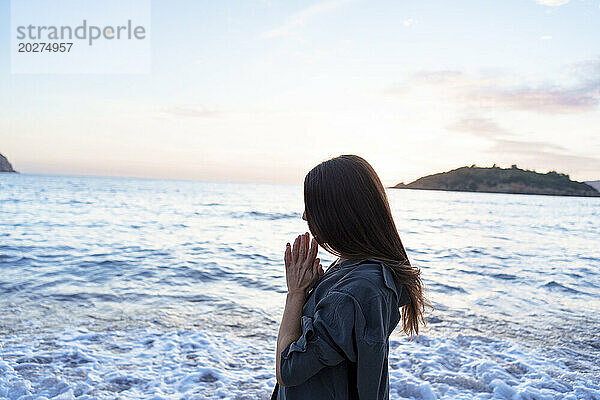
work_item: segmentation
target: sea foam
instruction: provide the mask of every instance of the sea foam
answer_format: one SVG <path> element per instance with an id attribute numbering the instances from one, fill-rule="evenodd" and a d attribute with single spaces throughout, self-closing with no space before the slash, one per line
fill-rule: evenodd
<path id="1" fill-rule="evenodd" d="M 29 345 L 4 345 L 0 353 L 0 397 L 12 400 L 47 399 L 172 399 L 268 399 L 275 383 L 274 368 L 274 343 L 199 330 L 184 330 L 163 332 L 142 329 L 130 331 L 101 333 L 80 330 L 66 330 L 59 335 L 34 339 Z M 460 334 L 450 338 L 439 338 L 422 335 L 411 341 L 394 333 L 390 345 L 390 399 L 570 399 L 600 400 L 600 384 L 591 382 L 585 375 L 571 369 L 560 360 L 551 359 L 538 352 L 507 341 Z"/>

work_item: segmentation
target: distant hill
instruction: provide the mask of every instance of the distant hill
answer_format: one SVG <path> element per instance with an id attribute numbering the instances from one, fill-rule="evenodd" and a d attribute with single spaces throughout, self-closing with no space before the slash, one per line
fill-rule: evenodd
<path id="1" fill-rule="evenodd" d="M 0 155 L 0 172 L 16 172 L 13 168 L 11 164 L 7 159 L 6 157 L 1 154 Z"/>
<path id="2" fill-rule="evenodd" d="M 420 178 L 408 184 L 400 183 L 392 188 L 477 192 L 528 194 L 573 196 L 600 197 L 600 192 L 595 188 L 585 183 L 572 181 L 568 175 L 552 171 L 544 174 L 529 170 L 520 169 L 515 165 L 506 169 L 495 166 L 488 168 L 474 166 L 468 167 L 462 167 L 446 172 L 431 175 Z"/>
<path id="3" fill-rule="evenodd" d="M 600 180 L 596 181 L 589 181 L 585 182 L 585 183 L 599 191 L 600 191 Z"/>

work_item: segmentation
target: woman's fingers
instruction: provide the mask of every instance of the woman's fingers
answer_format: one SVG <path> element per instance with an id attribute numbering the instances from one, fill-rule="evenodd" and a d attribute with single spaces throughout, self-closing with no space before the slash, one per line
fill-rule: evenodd
<path id="1" fill-rule="evenodd" d="M 322 274 L 318 273 L 321 268 L 320 259 L 316 258 L 310 265 L 311 274 L 312 276 L 311 281 L 310 288 L 315 288 L 322 275 Z"/>
<path id="2" fill-rule="evenodd" d="M 306 262 L 308 263 L 308 267 L 312 267 L 312 262 L 315 258 L 317 254 L 318 250 L 318 244 L 314 237 L 311 241 L 309 232 L 304 234 L 300 235 L 296 238 L 290 251 L 290 262 L 294 264 L 303 264 Z"/>
<path id="3" fill-rule="evenodd" d="M 306 252 L 307 254 L 306 247 L 306 234 L 304 234 L 300 236 L 300 246 L 298 262 L 302 263 L 305 261 L 306 257 Z"/>
<path id="4" fill-rule="evenodd" d="M 316 239 L 313 238 L 311 242 L 311 245 L 308 258 L 310 260 L 314 260 L 317 255 L 318 249 L 318 244 L 316 240 Z"/>
<path id="5" fill-rule="evenodd" d="M 323 273 L 319 258 L 315 258 L 318 252 L 318 242 L 313 237 L 312 241 L 309 232 L 298 236 L 294 241 L 293 245 L 287 243 L 284 255 L 284 259 L 286 264 L 286 278 L 288 286 L 288 290 L 296 290 L 301 289 L 306 290 L 314 286 L 318 281 Z"/>
<path id="6" fill-rule="evenodd" d="M 287 243 L 284 255 L 284 259 L 286 267 L 290 265 L 292 260 L 292 256 L 290 243 Z"/>
<path id="7" fill-rule="evenodd" d="M 298 254 L 299 240 L 300 236 L 298 236 L 295 240 L 293 245 L 292 252 L 292 259 L 293 263 L 296 263 L 298 259 Z"/>
<path id="8" fill-rule="evenodd" d="M 305 253 L 307 258 L 309 257 L 310 243 L 310 235 L 307 231 L 305 234 L 305 247 L 306 253 Z"/>

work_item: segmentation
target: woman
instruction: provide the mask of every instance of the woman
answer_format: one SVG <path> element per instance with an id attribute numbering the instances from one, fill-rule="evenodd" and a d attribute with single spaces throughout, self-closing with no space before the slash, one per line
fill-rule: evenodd
<path id="1" fill-rule="evenodd" d="M 418 334 L 419 326 L 425 323 L 423 316 L 425 302 L 419 269 L 411 266 L 393 220 L 384 187 L 374 170 L 363 158 L 353 155 L 342 155 L 319 164 L 308 173 L 304 182 L 304 218 L 314 238 L 309 246 L 309 233 L 298 236 L 291 247 L 288 243 L 284 254 L 288 292 L 277 343 L 276 368 L 277 383 L 271 399 L 301 400 L 342 399 L 380 400 L 389 398 L 389 379 L 388 368 L 389 336 L 402 318 L 402 330 L 409 335 Z M 324 272 L 317 256 L 318 245 L 340 258 Z"/>

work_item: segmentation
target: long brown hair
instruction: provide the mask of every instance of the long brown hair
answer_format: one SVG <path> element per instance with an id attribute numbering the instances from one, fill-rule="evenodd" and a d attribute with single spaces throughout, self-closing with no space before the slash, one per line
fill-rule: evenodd
<path id="1" fill-rule="evenodd" d="M 380 260 L 389 267 L 398 286 L 403 285 L 410 298 L 410 303 L 401 307 L 403 330 L 406 334 L 412 336 L 418 334 L 420 324 L 425 325 L 424 308 L 429 304 L 423 295 L 423 285 L 420 275 L 420 269 L 411 265 L 395 225 L 385 190 L 377 174 L 367 161 L 357 155 L 343 155 L 320 163 L 306 175 L 304 182 L 304 197 L 306 217 L 310 231 L 320 245 L 332 254 L 348 259 L 373 258 Z"/>

